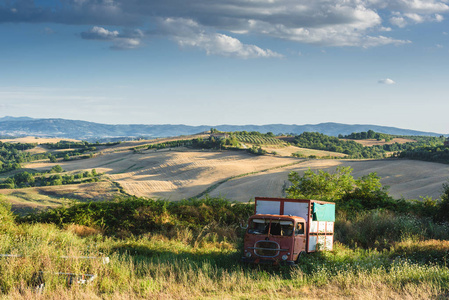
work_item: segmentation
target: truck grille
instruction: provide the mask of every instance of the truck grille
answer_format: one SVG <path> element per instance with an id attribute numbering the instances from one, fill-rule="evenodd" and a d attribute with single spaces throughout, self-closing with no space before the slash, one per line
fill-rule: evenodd
<path id="1" fill-rule="evenodd" d="M 255 243 L 254 252 L 257 255 L 263 257 L 274 257 L 278 255 L 280 250 L 281 250 L 279 244 L 275 242 L 271 241 L 259 241 Z"/>

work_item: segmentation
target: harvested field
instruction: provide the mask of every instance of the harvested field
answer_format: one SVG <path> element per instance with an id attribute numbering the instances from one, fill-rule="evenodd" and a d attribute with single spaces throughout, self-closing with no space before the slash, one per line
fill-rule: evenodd
<path id="1" fill-rule="evenodd" d="M 395 138 L 388 142 L 385 142 L 385 140 L 381 140 L 379 141 L 375 139 L 358 140 L 348 139 L 342 139 L 340 140 L 349 141 L 353 141 L 368 147 L 378 145 L 388 145 L 396 143 L 403 144 L 409 142 L 411 142 L 412 143 L 417 141 L 409 139 L 401 138 Z"/>
<path id="2" fill-rule="evenodd" d="M 351 166 L 353 169 L 353 176 L 357 178 L 375 171 L 382 179 L 381 181 L 384 186 L 390 186 L 389 191 L 394 198 L 417 199 L 421 196 L 430 196 L 438 199 L 442 191 L 442 184 L 446 182 L 449 178 L 449 166 L 444 164 L 407 160 L 311 160 L 299 165 L 287 167 L 281 170 L 275 170 L 251 176 L 235 179 L 227 182 L 221 185 L 211 193 L 212 197 L 220 195 L 240 201 L 245 201 L 256 196 L 265 196 L 276 197 L 285 196 L 284 191 L 289 184 L 287 176 L 290 171 L 295 171 L 301 174 L 310 167 L 313 170 L 324 169 L 322 170 L 333 171 L 339 166 Z"/>
<path id="3" fill-rule="evenodd" d="M 272 148 L 281 155 L 254 156 L 242 151 L 205 151 L 182 148 L 155 150 L 145 150 L 138 153 L 129 150 L 129 145 L 120 144 L 115 151 L 105 152 L 90 159 L 54 163 L 44 162 L 36 162 L 28 164 L 24 167 L 40 171 L 50 170 L 53 165 L 60 164 L 64 170 L 71 172 L 95 169 L 121 185 L 127 193 L 139 196 L 177 200 L 196 196 L 211 187 L 215 188 L 209 193 L 213 196 L 221 195 L 233 200 L 246 201 L 257 196 L 283 196 L 283 190 L 289 185 L 287 176 L 290 171 L 302 172 L 309 168 L 334 170 L 338 166 L 350 166 L 354 168 L 353 176 L 358 177 L 375 171 L 382 179 L 382 183 L 391 187 L 390 194 L 395 197 L 417 199 L 421 196 L 439 197 L 442 185 L 449 177 L 449 165 L 407 160 L 306 160 L 291 157 L 289 151 L 299 149 L 295 147 Z M 323 151 L 308 150 L 312 156 Z"/>
<path id="4" fill-rule="evenodd" d="M 52 143 L 56 143 L 63 140 L 66 141 L 77 142 L 80 140 L 71 139 L 63 138 L 65 139 L 57 138 L 46 138 L 32 137 L 28 136 L 30 137 L 25 137 L 6 139 L 0 139 L 1 142 L 6 143 L 35 143 L 39 144 Z"/>
<path id="5" fill-rule="evenodd" d="M 300 154 L 306 157 L 313 155 L 317 157 L 338 157 L 343 158 L 347 156 L 346 154 L 334 152 L 320 150 L 316 150 L 297 147 L 296 146 L 276 147 L 270 147 L 262 146 L 263 149 L 271 153 L 271 152 L 275 152 L 280 156 L 291 157 L 293 153 Z"/>
<path id="6" fill-rule="evenodd" d="M 115 196 L 119 195 L 119 190 L 115 185 L 108 181 L 102 181 L 95 183 L 76 184 L 60 186 L 55 186 L 37 187 L 18 189 L 0 189 L 0 194 L 12 204 L 14 210 L 23 212 L 38 209 L 38 210 L 47 208 L 60 206 L 62 204 L 66 204 L 70 203 L 75 199 L 79 201 L 99 201 L 112 200 Z"/>

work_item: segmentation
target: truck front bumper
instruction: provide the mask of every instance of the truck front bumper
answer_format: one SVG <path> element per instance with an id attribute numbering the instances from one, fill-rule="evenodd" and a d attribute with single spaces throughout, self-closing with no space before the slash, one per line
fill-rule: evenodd
<path id="1" fill-rule="evenodd" d="M 260 258 L 255 258 L 251 257 L 251 258 L 246 257 L 242 257 L 241 260 L 242 263 L 255 264 L 260 264 L 279 265 L 295 265 L 295 262 L 286 260 L 286 261 L 274 259 Z"/>

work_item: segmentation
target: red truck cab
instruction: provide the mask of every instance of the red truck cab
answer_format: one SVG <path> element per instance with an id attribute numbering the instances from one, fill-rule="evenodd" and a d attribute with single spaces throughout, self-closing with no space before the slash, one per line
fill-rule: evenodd
<path id="1" fill-rule="evenodd" d="M 244 245 L 242 261 L 255 264 L 268 263 L 276 265 L 281 264 L 287 264 L 291 265 L 297 262 L 302 253 L 308 253 L 323 250 L 332 250 L 333 238 L 333 227 L 335 216 L 335 203 L 304 199 L 263 198 L 257 197 L 256 202 L 255 215 L 251 216 L 248 221 L 248 226 L 244 238 Z"/>

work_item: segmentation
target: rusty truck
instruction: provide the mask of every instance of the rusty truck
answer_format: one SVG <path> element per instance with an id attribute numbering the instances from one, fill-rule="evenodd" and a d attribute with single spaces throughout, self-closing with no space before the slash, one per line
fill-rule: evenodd
<path id="1" fill-rule="evenodd" d="M 244 238 L 244 245 L 242 261 L 247 263 L 260 264 L 267 263 L 275 265 L 285 264 L 290 265 L 297 263 L 302 254 L 333 249 L 334 226 L 335 216 L 335 203 L 308 199 L 296 199 L 255 197 L 255 214 L 248 219 L 248 224 Z"/>

